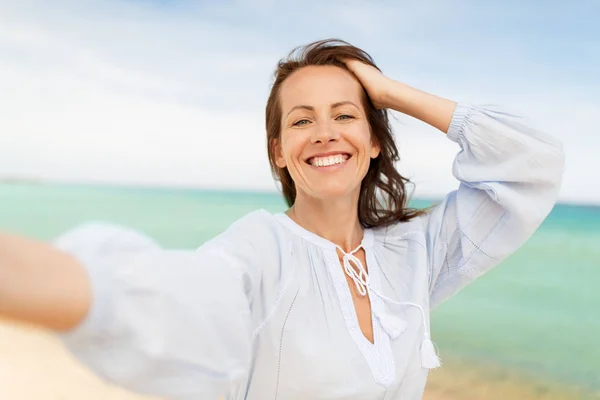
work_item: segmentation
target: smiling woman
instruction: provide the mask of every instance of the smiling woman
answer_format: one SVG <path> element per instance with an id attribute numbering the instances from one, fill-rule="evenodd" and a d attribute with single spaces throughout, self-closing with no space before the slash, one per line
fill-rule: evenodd
<path id="1" fill-rule="evenodd" d="M 47 244 L 12 235 L 0 235 L 0 316 L 40 325 L 57 330 L 69 350 L 83 363 L 109 381 L 138 392 L 182 400 L 209 399 L 225 394 L 228 399 L 348 399 L 418 400 L 422 396 L 429 370 L 441 366 L 430 336 L 429 311 L 501 262 L 530 238 L 555 204 L 562 178 L 564 157 L 560 143 L 526 124 L 522 118 L 497 108 L 457 103 L 418 90 L 384 76 L 365 52 L 344 42 L 331 40 L 309 44 L 280 62 L 266 110 L 268 152 L 273 173 L 280 182 L 290 209 L 275 215 L 261 209 L 244 217 L 195 251 L 165 249 L 140 232 L 107 223 L 94 223 L 76 227 Z M 440 130 L 460 147 L 452 172 L 461 185 L 432 210 L 407 209 L 406 180 L 393 167 L 399 156 L 385 109 L 392 109 L 419 119 Z"/>
<path id="2" fill-rule="evenodd" d="M 314 167 L 313 172 L 330 172 L 341 170 L 346 174 L 354 173 L 353 179 L 341 176 L 326 177 L 324 184 L 347 185 L 333 190 L 340 190 L 339 197 L 359 187 L 359 220 L 363 226 L 372 227 L 407 220 L 423 212 L 407 208 L 406 178 L 402 177 L 395 168 L 395 162 L 399 160 L 399 154 L 385 107 L 378 108 L 349 68 L 345 61 L 358 61 L 375 68 L 375 64 L 369 55 L 356 47 L 333 41 L 319 41 L 292 51 L 286 60 L 280 62 L 266 107 L 266 122 L 269 159 L 275 178 L 281 181 L 283 193 L 289 206 L 294 204 L 298 190 L 301 197 L 309 188 L 303 180 L 302 169 L 293 166 L 302 166 L 308 162 Z M 350 168 L 323 168 L 336 160 L 321 158 L 339 154 L 336 164 L 350 160 Z M 303 152 L 304 161 L 296 164 L 284 157 L 293 151 Z M 386 201 L 386 207 L 379 207 L 378 196 Z M 341 145 L 339 135 L 344 135 Z M 319 195 L 313 190 L 310 195 Z M 351 149 L 341 149 L 342 145 Z"/>

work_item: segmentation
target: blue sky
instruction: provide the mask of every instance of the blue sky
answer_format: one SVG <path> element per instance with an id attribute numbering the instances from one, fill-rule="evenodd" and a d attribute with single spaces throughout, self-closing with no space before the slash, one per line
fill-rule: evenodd
<path id="1" fill-rule="evenodd" d="M 561 200 L 600 203 L 600 162 L 597 155 L 600 144 L 600 131 L 597 120 L 600 115 L 600 30 L 598 1 L 558 2 L 531 2 L 337 0 L 293 2 L 285 0 L 193 1 L 0 1 L 0 111 L 0 176 L 38 178 L 61 181 L 254 189 L 274 189 L 264 149 L 264 107 L 275 63 L 296 46 L 327 37 L 339 37 L 367 50 L 387 75 L 409 84 L 455 100 L 506 105 L 529 116 L 540 127 L 562 139 L 567 153 L 567 166 Z M 396 113 L 395 125 L 402 158 L 398 168 L 417 184 L 416 195 L 440 196 L 457 186 L 450 169 L 457 148 L 441 134 L 411 118 Z"/>

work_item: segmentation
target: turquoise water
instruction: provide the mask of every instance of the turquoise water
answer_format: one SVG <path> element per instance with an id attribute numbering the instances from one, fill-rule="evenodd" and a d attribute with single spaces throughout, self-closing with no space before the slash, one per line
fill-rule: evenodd
<path id="1" fill-rule="evenodd" d="M 595 289 L 600 281 L 600 207 L 558 205 L 532 239 L 505 262 L 436 310 L 433 315 L 434 336 L 442 356 L 494 364 L 552 380 L 600 390 L 600 293 Z M 274 211 L 284 211 L 285 204 L 279 195 L 270 193 L 248 193 L 158 189 L 133 189 L 47 185 L 0 184 L 0 228 L 44 239 L 48 239 L 79 222 L 92 219 L 111 220 L 131 226 L 150 234 L 166 246 L 193 248 L 222 231 L 232 222 L 243 215 L 258 208 Z M 417 200 L 414 206 L 426 206 L 430 202 Z"/>

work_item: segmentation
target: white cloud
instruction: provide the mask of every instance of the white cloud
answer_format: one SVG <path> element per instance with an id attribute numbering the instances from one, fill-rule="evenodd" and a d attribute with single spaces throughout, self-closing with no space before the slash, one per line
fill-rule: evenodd
<path id="1" fill-rule="evenodd" d="M 600 103 L 593 95 L 600 84 L 578 85 L 564 72 L 529 54 L 527 44 L 507 35 L 495 37 L 495 49 L 473 39 L 468 44 L 452 47 L 447 44 L 462 36 L 456 20 L 465 9 L 444 2 L 422 3 L 348 2 L 306 3 L 302 10 L 284 11 L 280 3 L 241 1 L 201 5 L 186 1 L 173 6 L 140 2 L 40 2 L 0 3 L 0 111 L 0 176 L 37 177 L 62 180 L 216 187 L 273 188 L 265 150 L 263 111 L 274 66 L 291 48 L 317 38 L 339 36 L 369 50 L 387 73 L 410 84 L 453 98 L 514 105 L 564 140 L 569 155 L 562 198 L 600 202 L 600 185 L 589 184 L 599 178 L 595 149 L 600 147 L 596 116 Z M 417 183 L 417 195 L 441 195 L 457 186 L 451 175 L 451 164 L 456 151 L 455 145 L 429 128 L 406 117 L 399 117 L 404 124 L 396 124 L 402 157 L 400 169 Z M 445 35 L 451 25 L 455 30 Z"/>

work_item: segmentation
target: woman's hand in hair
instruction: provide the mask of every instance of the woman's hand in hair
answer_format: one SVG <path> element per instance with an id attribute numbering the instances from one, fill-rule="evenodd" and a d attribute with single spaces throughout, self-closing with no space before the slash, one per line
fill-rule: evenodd
<path id="1" fill-rule="evenodd" d="M 372 66 L 357 60 L 346 59 L 344 62 L 349 70 L 354 74 L 364 88 L 375 107 L 379 109 L 390 108 L 387 102 L 388 92 L 390 88 L 391 80 L 376 68 Z"/>
<path id="2" fill-rule="evenodd" d="M 379 109 L 389 108 L 418 119 L 446 133 L 456 106 L 455 102 L 417 89 L 387 77 L 375 67 L 356 60 L 344 60 L 347 67 L 354 74 L 365 89 L 374 105 Z"/>

